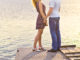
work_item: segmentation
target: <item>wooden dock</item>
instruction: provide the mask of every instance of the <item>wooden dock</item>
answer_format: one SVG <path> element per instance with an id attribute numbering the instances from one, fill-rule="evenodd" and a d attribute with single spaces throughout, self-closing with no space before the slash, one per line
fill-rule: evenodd
<path id="1" fill-rule="evenodd" d="M 45 51 L 39 52 L 32 52 L 32 48 L 19 48 L 17 51 L 16 55 L 15 60 L 80 60 L 80 48 L 76 48 L 76 45 L 65 45 L 67 46 L 62 46 L 61 49 L 61 51 L 55 52 L 53 53 Z M 46 48 L 47 50 L 51 48 Z"/>

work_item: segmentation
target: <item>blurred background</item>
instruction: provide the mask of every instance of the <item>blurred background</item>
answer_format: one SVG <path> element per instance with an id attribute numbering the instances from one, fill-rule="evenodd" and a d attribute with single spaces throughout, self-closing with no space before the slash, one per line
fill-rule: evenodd
<path id="1" fill-rule="evenodd" d="M 16 55 L 17 48 L 23 48 L 34 47 L 32 46 L 33 44 L 34 38 L 36 34 L 37 31 L 35 25 L 36 27 L 36 20 L 37 14 L 36 10 L 32 5 L 32 1 L 30 0 L 0 0 L 0 60 L 14 60 Z M 60 13 L 61 17 L 60 22 L 60 26 L 62 41 L 62 45 L 69 45 L 76 44 L 78 48 L 79 46 L 80 48 L 80 0 L 61 0 L 61 9 Z M 42 40 L 44 48 L 45 47 L 51 47 L 51 38 L 49 30 L 49 27 L 46 27 L 44 30 L 43 36 Z M 49 7 L 49 0 L 42 0 L 43 2 L 46 6 L 46 12 L 48 11 Z"/>

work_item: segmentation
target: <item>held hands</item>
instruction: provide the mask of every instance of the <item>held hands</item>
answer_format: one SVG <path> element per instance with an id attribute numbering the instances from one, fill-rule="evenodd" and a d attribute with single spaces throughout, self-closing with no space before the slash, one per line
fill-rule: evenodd
<path id="1" fill-rule="evenodd" d="M 48 26 L 47 21 L 47 17 L 45 17 L 43 23 L 46 25 L 44 26 Z"/>
<path id="2" fill-rule="evenodd" d="M 48 26 L 47 21 L 47 20 L 42 21 L 44 22 L 45 26 Z"/>

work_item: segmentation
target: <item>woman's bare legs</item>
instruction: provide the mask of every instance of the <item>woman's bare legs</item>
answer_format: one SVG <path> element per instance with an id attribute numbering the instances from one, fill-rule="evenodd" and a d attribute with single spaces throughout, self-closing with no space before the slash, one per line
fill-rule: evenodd
<path id="1" fill-rule="evenodd" d="M 38 29 L 38 32 L 35 38 L 34 43 L 34 48 L 36 48 L 36 45 L 39 40 L 39 47 L 42 47 L 41 41 L 41 37 L 43 32 L 43 29 Z"/>
<path id="2" fill-rule="evenodd" d="M 39 50 L 44 51 L 45 51 L 45 50 L 42 45 L 42 37 L 43 29 L 40 29 L 39 32 L 40 32 L 39 37 L 39 41 L 38 39 L 39 43 Z"/>
<path id="3" fill-rule="evenodd" d="M 40 29 L 39 32 L 40 32 L 39 39 L 39 47 L 42 47 L 42 42 L 41 41 L 43 30 L 44 29 Z"/>

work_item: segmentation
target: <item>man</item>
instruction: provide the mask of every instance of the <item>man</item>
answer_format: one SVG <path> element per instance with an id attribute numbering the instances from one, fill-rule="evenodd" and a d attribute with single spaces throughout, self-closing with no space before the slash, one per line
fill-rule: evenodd
<path id="1" fill-rule="evenodd" d="M 49 23 L 50 31 L 52 39 L 52 49 L 50 50 L 47 51 L 49 52 L 55 52 L 59 50 L 60 50 L 61 44 L 61 37 L 59 27 L 59 21 L 60 17 L 59 13 L 60 9 L 60 0 L 50 0 L 49 5 L 49 10 L 47 16 L 48 17 L 49 15 Z"/>

